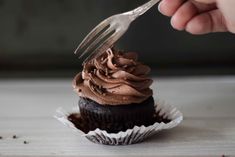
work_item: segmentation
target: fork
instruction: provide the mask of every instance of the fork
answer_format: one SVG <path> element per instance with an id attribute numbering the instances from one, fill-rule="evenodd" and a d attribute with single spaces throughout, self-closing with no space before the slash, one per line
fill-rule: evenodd
<path id="1" fill-rule="evenodd" d="M 83 62 L 83 64 L 90 60 L 91 60 L 95 57 L 98 57 L 101 53 L 106 51 L 108 48 L 112 47 L 115 42 L 127 31 L 131 23 L 140 16 L 144 14 L 147 11 L 153 6 L 161 0 L 150 0 L 150 1 L 135 9 L 121 14 L 114 15 L 106 19 L 99 24 L 85 37 L 81 43 L 77 48 L 74 53 L 78 55 L 80 59 L 84 57 L 87 53 L 87 56 Z"/>

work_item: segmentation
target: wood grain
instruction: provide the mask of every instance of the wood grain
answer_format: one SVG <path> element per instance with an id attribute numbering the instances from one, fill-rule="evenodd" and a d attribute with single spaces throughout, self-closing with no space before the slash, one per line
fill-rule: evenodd
<path id="1" fill-rule="evenodd" d="M 235 155 L 235 131 L 234 118 L 218 118 L 220 119 L 209 118 L 187 119 L 178 127 L 168 131 L 163 131 L 143 143 L 127 146 L 107 146 L 95 144 L 92 143 L 83 137 L 81 137 L 81 133 L 74 132 L 63 126 L 55 120 L 51 118 L 42 118 L 36 117 L 34 118 L 1 118 L 0 125 L 0 133 L 3 138 L 0 142 L 0 152 L 1 156 L 70 156 L 115 156 L 182 156 L 220 156 L 224 154 L 231 155 Z M 19 137 L 16 139 L 11 138 L 15 133 Z M 25 140 L 29 142 L 28 144 L 22 144 Z"/>
<path id="2" fill-rule="evenodd" d="M 235 117 L 234 111 L 235 109 L 235 77 L 217 77 L 213 78 L 207 77 L 187 77 L 185 78 L 155 79 L 154 83 L 152 87 L 153 88 L 155 97 L 165 101 L 179 108 L 183 112 L 185 117 Z M 49 117 L 53 115 L 56 108 L 60 106 L 68 110 L 77 105 L 77 96 L 72 89 L 72 80 L 69 79 L 65 80 L 4 80 L 0 81 L 0 106 L 5 108 L 0 111 L 0 117 L 45 117 Z"/>
<path id="3" fill-rule="evenodd" d="M 81 132 L 74 132 L 65 127 L 52 117 L 57 107 L 62 107 L 69 110 L 76 105 L 77 99 L 76 94 L 72 92 L 71 80 L 0 80 L 0 136 L 4 137 L 0 141 L 0 156 L 12 156 L 16 157 L 25 156 L 35 157 L 40 156 L 71 156 L 82 157 L 105 156 L 115 157 L 122 156 L 213 156 L 221 157 L 223 155 L 235 156 L 235 92 L 235 77 L 199 78 L 188 78 L 156 79 L 153 88 L 157 96 L 162 99 L 179 108 L 184 114 L 185 118 L 181 125 L 171 130 L 159 132 L 158 134 L 142 143 L 128 146 L 107 146 L 94 144 L 83 137 Z M 13 140 L 12 135 L 16 135 L 19 137 Z M 24 141 L 30 142 L 24 145 Z"/>

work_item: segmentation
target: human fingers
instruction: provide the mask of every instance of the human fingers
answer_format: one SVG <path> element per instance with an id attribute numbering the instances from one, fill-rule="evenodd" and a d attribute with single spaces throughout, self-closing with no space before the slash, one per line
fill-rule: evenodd
<path id="1" fill-rule="evenodd" d="M 172 16 L 177 10 L 185 1 L 186 0 L 163 0 L 159 3 L 158 7 L 159 11 L 164 15 L 168 16 Z"/>
<path id="2" fill-rule="evenodd" d="M 172 17 L 171 19 L 171 23 L 172 27 L 178 30 L 184 30 L 186 25 L 190 19 L 194 17 L 198 12 L 197 8 L 195 6 L 191 1 L 188 1 L 186 2 L 178 8 L 178 9 Z"/>
<path id="3" fill-rule="evenodd" d="M 192 34 L 198 35 L 200 34 L 204 34 L 212 32 L 223 32 L 227 31 L 226 23 L 224 17 L 221 12 L 217 9 L 218 10 L 213 10 L 208 12 L 202 13 L 196 16 L 191 20 L 187 23 L 186 27 L 186 31 Z"/>
<path id="4" fill-rule="evenodd" d="M 194 0 L 201 3 L 209 4 L 218 2 L 216 1 L 218 0 L 216 0 Z"/>

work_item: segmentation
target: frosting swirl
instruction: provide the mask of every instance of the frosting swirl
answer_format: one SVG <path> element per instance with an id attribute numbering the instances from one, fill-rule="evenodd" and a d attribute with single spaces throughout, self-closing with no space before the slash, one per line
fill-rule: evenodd
<path id="1" fill-rule="evenodd" d="M 88 98 L 93 100 L 97 102 L 102 105 L 122 105 L 134 103 L 140 103 L 147 99 L 148 97 L 152 96 L 152 90 L 149 88 L 153 81 L 146 76 L 150 72 L 150 68 L 148 66 L 144 65 L 137 61 L 137 54 L 132 52 L 125 53 L 121 52 L 113 51 L 112 49 L 108 49 L 107 51 L 98 57 L 89 62 L 85 63 L 83 67 L 83 71 L 76 75 L 73 81 L 73 85 L 74 89 L 78 94 L 79 96 Z"/>

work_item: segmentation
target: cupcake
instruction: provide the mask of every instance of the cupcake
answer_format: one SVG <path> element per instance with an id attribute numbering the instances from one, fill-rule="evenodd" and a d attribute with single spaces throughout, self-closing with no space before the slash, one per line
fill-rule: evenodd
<path id="1" fill-rule="evenodd" d="M 99 56 L 83 64 L 83 70 L 74 77 L 73 84 L 74 89 L 80 98 L 78 102 L 79 111 L 76 110 L 70 113 L 66 112 L 62 108 L 58 108 L 54 117 L 69 128 L 79 132 L 79 137 L 82 130 L 82 136 L 95 143 L 109 145 L 126 145 L 138 143 L 146 139 L 164 129 L 170 129 L 178 125 L 182 121 L 183 117 L 182 113 L 174 107 L 159 101 L 159 100 L 154 104 L 153 91 L 149 88 L 153 82 L 148 76 L 150 69 L 148 66 L 144 65 L 137 60 L 137 54 L 132 52 L 123 52 L 112 49 L 109 49 Z"/>
<path id="2" fill-rule="evenodd" d="M 131 129 L 135 126 L 148 126 L 153 124 L 157 121 L 162 122 L 163 118 L 156 119 L 154 100 L 152 96 L 153 92 L 150 88 L 153 81 L 148 76 L 150 69 L 149 67 L 139 62 L 137 54 L 132 52 L 123 52 L 112 49 L 108 49 L 108 50 L 96 58 L 88 62 L 83 65 L 83 71 L 76 75 L 73 82 L 73 88 L 80 98 L 78 104 L 82 121 L 85 122 L 86 131 L 91 131 L 98 128 L 106 131 L 109 133 L 117 133 L 121 131 L 126 131 L 127 129 Z"/>

